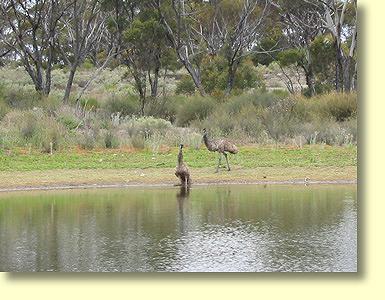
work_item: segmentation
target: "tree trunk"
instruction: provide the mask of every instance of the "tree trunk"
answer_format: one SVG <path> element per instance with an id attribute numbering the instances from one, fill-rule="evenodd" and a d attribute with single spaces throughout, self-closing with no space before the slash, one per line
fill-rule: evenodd
<path id="1" fill-rule="evenodd" d="M 228 67 L 228 71 L 227 82 L 225 93 L 226 96 L 229 96 L 234 86 L 235 81 L 236 73 L 239 63 L 240 62 L 230 62 Z"/>
<path id="2" fill-rule="evenodd" d="M 44 91 L 43 92 L 45 96 L 48 96 L 50 92 L 51 88 L 51 76 L 52 66 L 53 54 L 53 50 L 51 46 L 48 51 L 47 65 L 45 77 L 46 78 L 45 81 Z"/>
<path id="3" fill-rule="evenodd" d="M 343 91 L 343 78 L 344 74 L 343 61 L 344 59 L 340 43 L 336 40 L 335 42 L 336 54 L 336 58 L 335 56 L 336 61 L 336 65 L 335 82 L 335 87 L 336 91 L 341 92 Z"/>
<path id="4" fill-rule="evenodd" d="M 343 76 L 344 86 L 344 90 L 345 92 L 349 92 L 351 89 L 351 83 L 353 78 L 354 72 L 354 70 L 352 70 L 352 66 L 354 62 L 352 56 L 351 58 L 350 56 L 346 58 L 344 66 L 344 72 Z"/>
<path id="5" fill-rule="evenodd" d="M 36 75 L 35 79 L 36 77 L 35 87 L 36 91 L 43 93 L 44 92 L 43 79 L 41 69 L 42 68 L 38 65 L 40 64 L 35 64 L 36 70 L 35 75 Z"/>
<path id="6" fill-rule="evenodd" d="M 144 107 L 145 109 L 146 95 L 146 85 L 145 81 L 146 79 L 146 75 L 142 76 L 137 70 L 133 69 L 133 76 L 135 81 L 135 85 L 137 90 L 139 94 L 140 102 L 140 112 L 141 116 L 144 116 L 145 114 Z M 144 81 L 143 79 L 144 76 Z"/>
<path id="7" fill-rule="evenodd" d="M 140 101 L 141 105 L 140 109 L 140 113 L 142 117 L 145 116 L 145 110 L 144 112 L 146 99 L 145 96 L 146 95 L 140 94 Z"/>
<path id="8" fill-rule="evenodd" d="M 201 96 L 205 97 L 207 95 L 202 84 L 199 70 L 194 68 L 191 63 L 182 61 L 183 64 L 191 76 L 195 85 L 199 92 Z"/>
<path id="9" fill-rule="evenodd" d="M 163 78 L 163 83 L 162 96 L 165 97 L 166 95 L 166 79 L 168 70 L 166 66 L 165 68 Z"/>
<path id="10" fill-rule="evenodd" d="M 157 67 L 154 72 L 154 76 L 155 77 L 151 78 L 150 71 L 148 71 L 148 75 L 150 86 L 151 92 L 151 96 L 152 98 L 156 98 L 158 94 L 158 90 L 159 72 L 159 67 Z"/>
<path id="11" fill-rule="evenodd" d="M 305 68 L 303 68 L 305 72 L 306 83 L 308 87 L 309 92 L 309 96 L 312 97 L 315 93 L 315 80 L 313 70 L 311 65 L 309 65 Z"/>
<path id="12" fill-rule="evenodd" d="M 76 72 L 77 67 L 77 63 L 74 63 L 71 68 L 70 71 L 66 86 L 65 93 L 63 100 L 64 103 L 68 103 L 69 98 L 73 82 L 74 76 Z"/>
<path id="13" fill-rule="evenodd" d="M 355 66 L 351 82 L 351 86 L 350 89 L 351 91 L 356 90 L 357 90 L 357 63 L 356 61 Z"/>

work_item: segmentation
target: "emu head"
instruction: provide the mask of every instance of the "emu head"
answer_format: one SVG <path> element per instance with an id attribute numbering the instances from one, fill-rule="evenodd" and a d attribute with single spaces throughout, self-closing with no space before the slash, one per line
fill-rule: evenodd
<path id="1" fill-rule="evenodd" d="M 182 144 L 180 144 L 179 147 L 181 149 L 185 146 Z"/>
<path id="2" fill-rule="evenodd" d="M 206 128 L 203 128 L 203 135 L 206 135 L 207 133 L 207 132 Z"/>

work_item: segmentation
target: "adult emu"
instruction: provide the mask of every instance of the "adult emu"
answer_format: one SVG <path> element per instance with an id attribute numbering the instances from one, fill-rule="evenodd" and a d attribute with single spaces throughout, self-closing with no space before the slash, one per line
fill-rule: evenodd
<path id="1" fill-rule="evenodd" d="M 209 139 L 207 133 L 206 129 L 204 127 L 203 132 L 203 139 L 206 146 L 209 151 L 214 152 L 218 152 L 219 154 L 218 164 L 217 167 L 216 172 L 218 172 L 220 164 L 221 164 L 222 154 L 225 156 L 227 165 L 227 170 L 230 171 L 227 154 L 229 153 L 234 154 L 238 153 L 238 149 L 234 144 L 229 141 L 225 139 L 213 140 Z"/>
<path id="2" fill-rule="evenodd" d="M 180 185 L 186 187 L 190 186 L 191 182 L 190 174 L 187 166 L 183 161 L 183 144 L 180 144 L 179 147 L 178 160 L 176 169 L 175 174 L 180 180 Z"/>

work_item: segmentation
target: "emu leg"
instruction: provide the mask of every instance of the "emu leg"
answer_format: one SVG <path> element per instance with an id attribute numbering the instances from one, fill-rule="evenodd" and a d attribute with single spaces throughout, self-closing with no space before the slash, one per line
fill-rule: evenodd
<path id="1" fill-rule="evenodd" d="M 227 153 L 224 153 L 224 155 L 226 159 L 228 170 L 229 172 L 230 170 L 230 169 L 228 161 Z"/>
<path id="2" fill-rule="evenodd" d="M 187 188 L 189 179 L 189 175 L 186 175 L 185 179 L 184 180 L 184 188 Z"/>
<path id="3" fill-rule="evenodd" d="M 219 154 L 218 165 L 217 164 L 216 173 L 217 173 L 219 169 L 220 163 L 221 165 L 221 161 L 222 157 L 220 152 Z"/>

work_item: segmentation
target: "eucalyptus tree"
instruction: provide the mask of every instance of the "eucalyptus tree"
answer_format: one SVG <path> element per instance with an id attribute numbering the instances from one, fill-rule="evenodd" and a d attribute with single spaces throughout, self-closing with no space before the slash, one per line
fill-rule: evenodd
<path id="1" fill-rule="evenodd" d="M 57 35 L 57 30 L 58 22 L 67 8 L 59 0 L 3 0 L 0 5 L 2 22 L 7 25 L 5 30 L 4 28 L 0 31 L 2 42 L 16 53 L 16 59 L 21 61 L 25 69 L 31 78 L 35 87 L 36 91 L 40 92 L 45 95 L 49 95 L 51 88 L 51 74 L 55 53 L 55 48 L 54 41 Z"/>
<path id="2" fill-rule="evenodd" d="M 166 74 L 166 69 L 174 69 L 175 61 L 174 63 L 175 56 L 171 55 L 170 50 L 172 49 L 170 43 L 167 39 L 165 30 L 161 23 L 158 10 L 152 5 L 152 1 L 148 0 L 141 1 L 137 0 L 104 0 L 103 5 L 104 10 L 110 13 L 108 18 L 107 25 L 108 29 L 111 34 L 116 36 L 118 53 L 116 57 L 116 62 L 121 63 L 127 66 L 129 71 L 128 74 L 132 76 L 134 82 L 134 86 L 140 98 L 140 112 L 143 116 L 146 103 L 149 96 L 154 102 L 158 95 L 160 73 L 162 68 Z"/>
<path id="3" fill-rule="evenodd" d="M 225 57 L 227 65 L 227 80 L 225 93 L 230 94 L 235 82 L 235 78 L 238 67 L 244 58 L 251 53 L 254 46 L 262 38 L 265 18 L 268 13 L 270 5 L 268 0 L 213 0 L 209 1 L 181 0 L 162 1 L 158 0 L 156 4 L 160 13 L 162 22 L 167 30 L 167 34 L 173 45 L 180 61 L 191 76 L 197 89 L 202 95 L 206 94 L 202 81 L 201 66 L 203 57 L 220 55 Z"/>
<path id="4" fill-rule="evenodd" d="M 320 16 L 324 23 L 325 28 L 331 33 L 334 39 L 335 49 L 336 71 L 336 90 L 341 91 L 349 91 L 355 87 L 357 68 L 357 64 L 355 61 L 355 54 L 357 46 L 357 0 L 347 0 L 343 1 L 339 0 L 326 0 L 324 1 L 318 0 L 318 6 L 322 6 L 324 10 L 324 14 Z M 353 70 L 353 64 L 355 65 Z"/>
<path id="5" fill-rule="evenodd" d="M 185 0 L 153 0 L 152 4 L 158 11 L 161 23 L 165 29 L 167 37 L 175 51 L 180 62 L 183 65 L 190 75 L 197 89 L 202 96 L 206 95 L 202 82 L 201 73 L 201 63 L 202 57 L 207 51 L 202 35 L 196 34 L 191 25 L 194 20 L 194 16 L 201 11 L 201 5 L 203 1 Z"/>
<path id="6" fill-rule="evenodd" d="M 210 44 L 216 46 L 221 54 L 224 56 L 227 62 L 227 81 L 225 94 L 229 96 L 234 86 L 236 73 L 240 64 L 244 58 L 252 53 L 256 45 L 264 38 L 266 26 L 265 20 L 270 12 L 270 2 L 262 0 L 237 0 L 233 1 L 227 0 L 219 0 L 211 2 L 214 7 L 214 14 L 212 18 L 212 30 L 209 35 Z"/>
<path id="7" fill-rule="evenodd" d="M 4 17 L 0 18 L 0 65 L 2 65 L 6 60 L 10 58 L 13 53 L 14 55 L 14 50 L 15 39 L 10 30 L 7 22 Z"/>
<path id="8" fill-rule="evenodd" d="M 63 101 L 68 102 L 75 74 L 78 68 L 85 60 L 92 50 L 100 46 L 103 37 L 105 33 L 105 22 L 106 18 L 101 9 L 101 4 L 99 0 L 67 0 L 70 4 L 68 8 L 60 19 L 58 25 L 60 34 L 58 36 L 56 40 L 56 46 L 60 54 L 61 59 L 63 59 L 65 64 L 69 67 L 69 73 L 64 96 Z"/>
<path id="9" fill-rule="evenodd" d="M 303 0 L 309 6 L 309 10 L 321 23 L 322 28 L 332 36 L 335 50 L 335 89 L 338 91 L 349 91 L 355 87 L 357 72 L 356 52 L 357 46 L 357 0 Z"/>
<path id="10" fill-rule="evenodd" d="M 316 37 L 324 32 L 321 20 L 318 15 L 314 10 L 315 8 L 313 3 L 311 3 L 307 0 L 295 0 L 289 1 L 281 0 L 274 3 L 275 8 L 277 9 L 280 15 L 280 22 L 282 25 L 282 31 L 290 49 L 288 53 L 293 59 L 293 54 L 295 54 L 295 63 L 302 68 L 304 72 L 309 95 L 312 96 L 315 92 L 315 83 L 314 62 L 312 56 L 311 46 Z M 289 55 L 281 55 L 281 58 L 287 57 Z M 323 8 L 318 6 L 318 10 Z"/>

